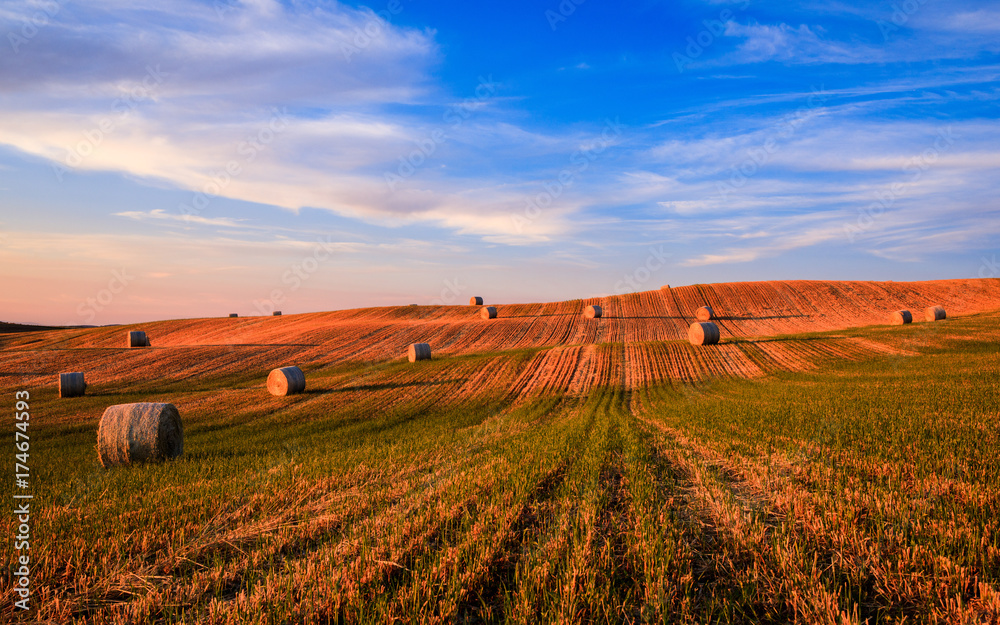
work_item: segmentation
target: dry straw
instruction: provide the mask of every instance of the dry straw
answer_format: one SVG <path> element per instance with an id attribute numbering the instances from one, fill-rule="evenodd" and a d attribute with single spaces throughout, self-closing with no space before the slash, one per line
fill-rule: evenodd
<path id="1" fill-rule="evenodd" d="M 925 321 L 937 321 L 946 319 L 946 311 L 941 305 L 935 305 L 937 306 L 932 306 L 925 309 Z"/>
<path id="2" fill-rule="evenodd" d="M 68 373 L 59 373 L 59 396 L 62 398 L 84 396 L 87 385 L 85 381 L 84 373 L 80 372 L 72 372 Z"/>
<path id="3" fill-rule="evenodd" d="M 104 467 L 175 458 L 183 454 L 183 429 L 178 410 L 170 403 L 136 403 L 109 406 L 102 415 L 97 435 L 99 460 Z"/>
<path id="4" fill-rule="evenodd" d="M 408 346 L 408 356 L 409 362 L 414 362 L 422 360 L 431 360 L 431 349 L 429 344 L 425 343 L 415 343 Z"/>
<path id="5" fill-rule="evenodd" d="M 478 296 L 474 296 L 470 298 L 469 304 L 472 306 L 481 306 L 485 303 L 484 302 L 483 298 Z"/>
<path id="6" fill-rule="evenodd" d="M 148 338 L 144 331 L 129 331 L 127 339 L 127 347 L 131 348 L 140 347 L 147 347 L 151 345 Z"/>
<path id="7" fill-rule="evenodd" d="M 603 311 L 601 306 L 597 305 L 591 305 L 586 308 L 584 312 L 584 317 L 588 319 L 601 318 L 603 315 Z"/>
<path id="8" fill-rule="evenodd" d="M 912 323 L 912 315 L 910 311 L 905 309 L 892 312 L 889 317 L 889 321 L 890 325 L 902 325 Z"/>
<path id="9" fill-rule="evenodd" d="M 720 332 L 718 326 L 711 322 L 695 322 L 689 327 L 688 338 L 689 342 L 693 345 L 710 345 L 717 344 L 720 339 Z"/>
<path id="10" fill-rule="evenodd" d="M 267 379 L 267 389 L 272 395 L 279 396 L 283 396 L 300 393 L 305 390 L 306 383 L 304 373 L 296 366 L 290 366 L 272 370 Z"/>
<path id="11" fill-rule="evenodd" d="M 714 318 L 714 310 L 709 306 L 702 306 L 696 310 L 696 318 L 700 321 L 708 321 Z"/>
<path id="12" fill-rule="evenodd" d="M 497 318 L 497 309 L 492 306 L 489 306 L 481 308 L 480 315 L 482 319 L 493 319 Z"/>

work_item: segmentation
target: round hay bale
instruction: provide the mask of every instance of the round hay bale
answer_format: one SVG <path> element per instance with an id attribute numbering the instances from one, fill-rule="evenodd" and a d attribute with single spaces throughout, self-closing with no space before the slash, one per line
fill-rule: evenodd
<path id="1" fill-rule="evenodd" d="M 889 321 L 890 325 L 900 325 L 912 323 L 912 314 L 906 309 L 892 312 L 889 317 Z"/>
<path id="2" fill-rule="evenodd" d="M 925 309 L 925 321 L 937 321 L 946 319 L 946 311 L 941 305 L 935 305 L 937 306 L 932 306 Z"/>
<path id="3" fill-rule="evenodd" d="M 670 289 L 670 285 L 669 284 L 661 286 L 661 290 L 668 290 Z"/>
<path id="4" fill-rule="evenodd" d="M 708 321 L 714 318 L 714 310 L 709 306 L 702 306 L 697 309 L 695 314 L 696 318 L 700 321 Z"/>
<path id="5" fill-rule="evenodd" d="M 597 305 L 591 305 L 586 308 L 584 312 L 584 317 L 588 319 L 601 318 L 603 315 L 603 311 L 601 306 Z"/>
<path id="6" fill-rule="evenodd" d="M 177 457 L 183 454 L 183 431 L 181 419 L 174 405 L 167 403 L 136 403 L 109 406 L 103 413 L 97 434 L 99 459 L 103 467 L 108 467 Z"/>
<path id="7" fill-rule="evenodd" d="M 712 322 L 695 322 L 689 327 L 688 338 L 689 342 L 693 345 L 710 345 L 717 344 L 720 339 L 720 332 L 718 326 Z"/>
<path id="8" fill-rule="evenodd" d="M 497 311 L 495 307 L 491 306 L 486 306 L 481 309 L 480 313 L 481 319 L 493 319 L 497 318 Z"/>
<path id="9" fill-rule="evenodd" d="M 478 296 L 474 296 L 470 298 L 469 304 L 472 306 L 481 306 L 485 303 L 484 302 L 483 298 Z"/>
<path id="10" fill-rule="evenodd" d="M 229 318 L 237 318 L 239 317 L 238 313 L 230 313 L 229 316 Z"/>
<path id="11" fill-rule="evenodd" d="M 280 311 L 274 311 L 272 314 L 272 316 L 281 316 L 282 314 L 282 312 Z"/>
<path id="12" fill-rule="evenodd" d="M 408 346 L 408 356 L 409 362 L 414 362 L 422 360 L 431 360 L 431 349 L 429 344 L 425 343 L 415 343 Z"/>
<path id="13" fill-rule="evenodd" d="M 305 390 L 306 383 L 304 373 L 296 366 L 290 366 L 272 370 L 267 379 L 267 388 L 270 393 L 275 396 L 285 396 L 300 393 Z"/>
<path id="14" fill-rule="evenodd" d="M 140 347 L 145 347 L 150 346 L 149 340 L 144 331 L 130 331 L 128 334 L 127 343 L 127 347 L 131 348 Z"/>
<path id="15" fill-rule="evenodd" d="M 85 393 L 86 385 L 84 373 L 80 372 L 72 372 L 68 373 L 59 373 L 59 396 L 63 398 L 83 396 Z"/>

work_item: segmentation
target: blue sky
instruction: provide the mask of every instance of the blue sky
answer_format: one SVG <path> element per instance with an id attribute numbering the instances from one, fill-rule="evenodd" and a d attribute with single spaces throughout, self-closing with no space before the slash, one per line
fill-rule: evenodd
<path id="1" fill-rule="evenodd" d="M 114 323 L 161 318 L 326 310 L 369 305 L 463 303 L 476 294 L 496 303 L 572 299 L 702 282 L 801 278 L 899 280 L 1000 276 L 996 261 L 1000 223 L 1000 125 L 996 122 L 1000 63 L 1000 6 L 990 2 L 608 2 L 600 1 L 470 3 L 399 0 L 371 3 L 184 0 L 12 1 L 0 7 L 0 320 L 67 324 Z"/>

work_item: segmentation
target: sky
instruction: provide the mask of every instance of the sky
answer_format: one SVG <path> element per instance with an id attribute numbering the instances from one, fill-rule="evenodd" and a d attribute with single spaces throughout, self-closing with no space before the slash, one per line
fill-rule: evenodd
<path id="1" fill-rule="evenodd" d="M 0 13 L 0 320 L 65 325 L 126 323 L 158 319 L 303 312 L 404 304 L 463 304 L 476 294 L 490 303 L 557 301 L 700 283 L 782 279 L 895 280 L 996 277 L 1000 229 L 1000 4 L 934 0 L 786 2 L 547 0 L 482 3 L 418 0 L 355 2 L 251 0 L 4 0 Z"/>

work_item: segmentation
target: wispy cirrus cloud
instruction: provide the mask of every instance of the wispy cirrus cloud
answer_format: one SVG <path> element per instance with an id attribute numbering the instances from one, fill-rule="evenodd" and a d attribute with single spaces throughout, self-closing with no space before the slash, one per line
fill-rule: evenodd
<path id="1" fill-rule="evenodd" d="M 726 25 L 724 36 L 742 40 L 734 51 L 722 62 L 745 63 L 757 63 L 766 61 L 793 62 L 799 64 L 877 62 L 882 52 L 870 46 L 840 42 L 823 38 L 821 29 L 804 24 L 792 26 L 785 23 L 773 24 L 750 23 L 744 24 L 730 20 Z"/>

